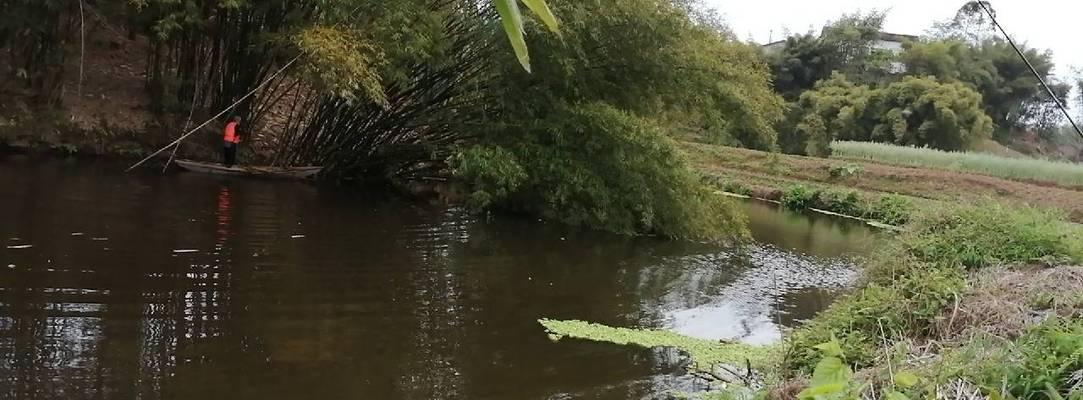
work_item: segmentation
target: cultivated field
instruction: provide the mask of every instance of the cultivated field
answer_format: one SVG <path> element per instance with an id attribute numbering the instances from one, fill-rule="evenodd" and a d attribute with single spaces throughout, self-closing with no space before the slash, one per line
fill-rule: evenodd
<path id="1" fill-rule="evenodd" d="M 1011 158 L 981 153 L 946 152 L 934 149 L 907 147 L 879 143 L 839 141 L 832 143 L 832 158 L 851 160 L 862 160 L 895 165 L 961 171 L 1021 181 L 1046 182 L 1066 186 L 1083 187 L 1083 164 L 1021 158 Z"/>
<path id="2" fill-rule="evenodd" d="M 944 168 L 919 168 L 855 159 L 840 160 L 766 153 L 759 151 L 682 141 L 682 146 L 691 162 L 706 175 L 724 182 L 736 182 L 759 192 L 779 191 L 796 185 L 842 192 L 853 190 L 870 195 L 898 194 L 921 200 L 960 203 L 974 203 L 990 198 L 1009 203 L 1026 204 L 1062 210 L 1075 222 L 1083 224 L 1083 185 L 1068 185 L 1033 179 L 1012 180 L 984 174 Z M 846 169 L 853 167 L 853 171 L 843 175 L 833 174 L 831 170 Z"/>

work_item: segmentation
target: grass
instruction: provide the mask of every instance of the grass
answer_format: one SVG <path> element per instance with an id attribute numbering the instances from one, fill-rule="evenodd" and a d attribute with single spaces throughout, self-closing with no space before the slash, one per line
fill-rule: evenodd
<path id="1" fill-rule="evenodd" d="M 867 194 L 863 196 L 852 190 L 843 191 L 826 189 L 810 189 L 802 185 L 793 185 L 782 191 L 779 201 L 784 207 L 794 210 L 801 210 L 813 208 L 890 225 L 897 226 L 905 224 L 916 207 L 910 200 L 904 197 L 892 194 L 871 196 Z"/>
<path id="2" fill-rule="evenodd" d="M 870 262 L 865 271 L 866 286 L 834 304 L 788 338 L 787 358 L 792 369 L 809 372 L 820 356 L 814 347 L 836 336 L 854 364 L 860 367 L 872 366 L 883 342 L 909 338 L 928 338 L 933 336 L 946 308 L 955 303 L 967 285 L 967 274 L 992 266 L 1028 263 L 1038 260 L 1082 260 L 1078 245 L 1079 239 L 1057 214 L 1034 208 L 1009 208 L 988 201 L 972 205 L 949 206 L 924 212 L 913 219 L 895 242 Z"/>
<path id="3" fill-rule="evenodd" d="M 980 174 L 1015 180 L 1045 182 L 1049 182 L 1067 186 L 1083 186 L 1083 165 L 1071 163 L 1033 159 L 1012 158 L 982 153 L 948 152 L 933 149 L 908 147 L 868 142 L 837 141 L 832 144 L 832 158 L 869 161 L 904 166 L 943 169 Z"/>

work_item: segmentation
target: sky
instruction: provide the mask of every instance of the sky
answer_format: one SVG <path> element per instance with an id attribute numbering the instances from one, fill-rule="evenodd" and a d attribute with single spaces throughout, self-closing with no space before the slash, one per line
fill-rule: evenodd
<path id="1" fill-rule="evenodd" d="M 845 13 L 859 11 L 886 10 L 884 30 L 893 33 L 921 35 L 934 23 L 952 18 L 965 1 L 960 0 L 726 0 L 702 0 L 706 6 L 716 9 L 740 39 L 750 38 L 759 43 L 785 39 L 787 31 L 793 33 L 818 32 L 823 25 Z M 990 0 L 999 21 L 1017 43 L 1025 43 L 1031 47 L 1052 50 L 1056 67 L 1054 73 L 1062 79 L 1072 79 L 1073 68 L 1083 67 L 1083 0 Z"/>

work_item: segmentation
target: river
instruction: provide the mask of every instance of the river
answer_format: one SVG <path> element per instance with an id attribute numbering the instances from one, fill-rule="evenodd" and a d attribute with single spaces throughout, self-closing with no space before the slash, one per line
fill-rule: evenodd
<path id="1" fill-rule="evenodd" d="M 787 212 L 757 203 L 745 204 L 756 243 L 738 248 L 615 236 L 519 218 L 476 216 L 454 207 L 415 203 L 355 190 L 290 182 L 254 181 L 181 173 L 162 175 L 149 169 L 125 175 L 122 165 L 106 162 L 43 160 L 0 156 L 0 358 L 0 398 L 67 399 L 487 399 L 648 398 L 689 384 L 680 359 L 669 352 L 576 341 L 549 342 L 537 318 L 580 319 L 620 326 L 669 328 L 693 336 L 767 343 L 779 340 L 782 330 L 824 308 L 856 275 L 848 257 L 866 251 L 876 235 L 860 223 Z"/>

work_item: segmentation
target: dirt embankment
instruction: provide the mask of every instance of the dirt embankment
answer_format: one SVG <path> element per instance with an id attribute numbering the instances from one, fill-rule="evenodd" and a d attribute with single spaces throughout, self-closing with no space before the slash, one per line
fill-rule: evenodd
<path id="1" fill-rule="evenodd" d="M 59 106 L 47 108 L 34 104 L 33 94 L 15 73 L 0 74 L 0 141 L 0 147 L 19 152 L 24 151 L 98 155 L 138 156 L 161 147 L 181 134 L 177 128 L 166 128 L 167 124 L 151 111 L 151 101 L 146 88 L 146 66 L 149 43 L 146 37 L 129 38 L 122 30 L 92 11 L 87 16 L 85 49 L 81 50 L 77 39 L 66 48 L 64 75 Z M 200 135 L 182 148 L 182 153 L 203 154 L 213 142 L 213 135 Z M 0 70 L 7 72 L 18 70 L 8 57 L 0 58 Z"/>
<path id="2" fill-rule="evenodd" d="M 767 191 L 780 189 L 799 184 L 842 190 L 855 190 L 877 194 L 899 194 L 922 199 L 958 202 L 973 202 L 987 197 L 1062 210 L 1067 213 L 1073 222 L 1083 223 L 1083 188 L 1061 186 L 1048 183 L 1021 182 L 981 175 L 939 170 L 892 166 L 878 163 L 845 161 L 786 155 L 772 155 L 766 152 L 686 142 L 683 147 L 692 162 L 705 173 L 742 183 L 756 190 Z M 848 177 L 831 177 L 830 167 L 853 163 L 860 166 L 860 171 Z"/>

